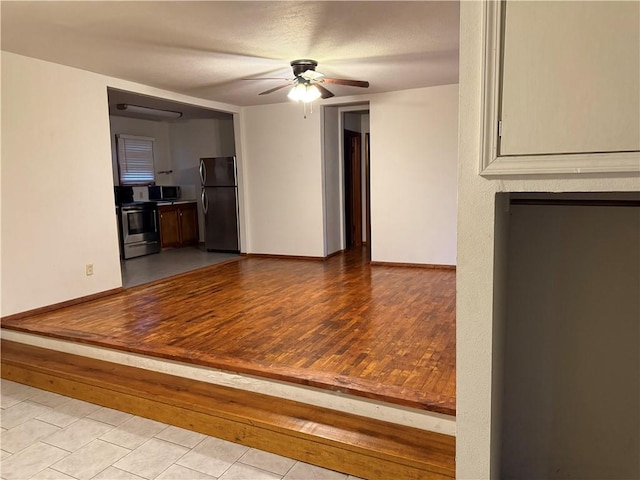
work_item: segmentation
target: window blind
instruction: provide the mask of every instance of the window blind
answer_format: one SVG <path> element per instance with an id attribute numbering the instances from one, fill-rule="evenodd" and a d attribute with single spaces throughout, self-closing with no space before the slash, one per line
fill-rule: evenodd
<path id="1" fill-rule="evenodd" d="M 136 136 L 119 134 L 117 135 L 118 155 L 119 172 L 121 185 L 149 185 L 155 183 L 155 176 L 153 148 L 154 138 Z"/>

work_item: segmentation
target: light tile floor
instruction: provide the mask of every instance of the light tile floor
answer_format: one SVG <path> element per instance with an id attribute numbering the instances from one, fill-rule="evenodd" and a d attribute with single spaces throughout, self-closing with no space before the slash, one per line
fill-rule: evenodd
<path id="1" fill-rule="evenodd" d="M 49 479 L 54 480 L 124 479 L 137 480 L 147 479 L 170 480 L 359 480 L 354 477 L 172 426 L 2 379 L 0 386 L 0 444 L 1 448 L 0 475 L 3 480 Z"/>
<path id="2" fill-rule="evenodd" d="M 121 261 L 122 281 L 125 288 L 135 286 L 190 271 L 239 257 L 239 254 L 212 252 L 208 252 L 201 246 L 196 247 L 189 247 L 166 249 L 159 253 L 143 256 Z"/>

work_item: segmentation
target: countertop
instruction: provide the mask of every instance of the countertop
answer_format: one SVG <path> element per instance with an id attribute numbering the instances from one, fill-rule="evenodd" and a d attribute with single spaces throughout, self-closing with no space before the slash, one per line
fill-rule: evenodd
<path id="1" fill-rule="evenodd" d="M 155 202 L 157 206 L 169 206 L 183 204 L 191 203 L 195 203 L 197 201 L 195 200 L 177 200 L 173 201 L 157 201 Z"/>

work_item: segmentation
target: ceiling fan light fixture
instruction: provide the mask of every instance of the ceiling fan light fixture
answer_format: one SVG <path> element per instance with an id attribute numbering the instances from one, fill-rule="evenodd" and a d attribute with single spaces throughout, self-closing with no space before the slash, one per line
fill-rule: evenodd
<path id="1" fill-rule="evenodd" d="M 314 101 L 321 97 L 321 93 L 317 87 L 313 85 L 306 83 L 299 83 L 293 87 L 288 94 L 288 98 L 294 101 L 298 102 L 309 103 Z"/>

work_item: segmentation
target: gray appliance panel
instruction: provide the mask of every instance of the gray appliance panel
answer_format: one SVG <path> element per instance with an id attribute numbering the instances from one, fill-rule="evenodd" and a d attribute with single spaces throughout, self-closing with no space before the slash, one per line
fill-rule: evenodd
<path id="1" fill-rule="evenodd" d="M 205 187 L 203 190 L 203 208 L 205 212 L 205 249 L 210 250 L 234 252 L 239 252 L 238 212 L 237 191 L 237 187 Z"/>
<path id="2" fill-rule="evenodd" d="M 158 241 L 146 241 L 144 242 L 129 243 L 123 245 L 123 250 L 122 255 L 124 259 L 128 259 L 150 254 L 158 253 L 162 250 Z"/>
<path id="3" fill-rule="evenodd" d="M 119 234 L 122 258 L 127 259 L 159 252 L 161 251 L 157 221 L 157 209 L 155 203 L 147 203 L 138 205 L 130 204 L 121 206 L 117 209 L 120 219 L 119 224 Z"/>
<path id="4" fill-rule="evenodd" d="M 200 159 L 200 174 L 202 186 L 207 187 L 230 186 L 237 186 L 236 167 L 236 160 L 234 156 L 228 157 L 220 157 L 204 158 Z"/>

